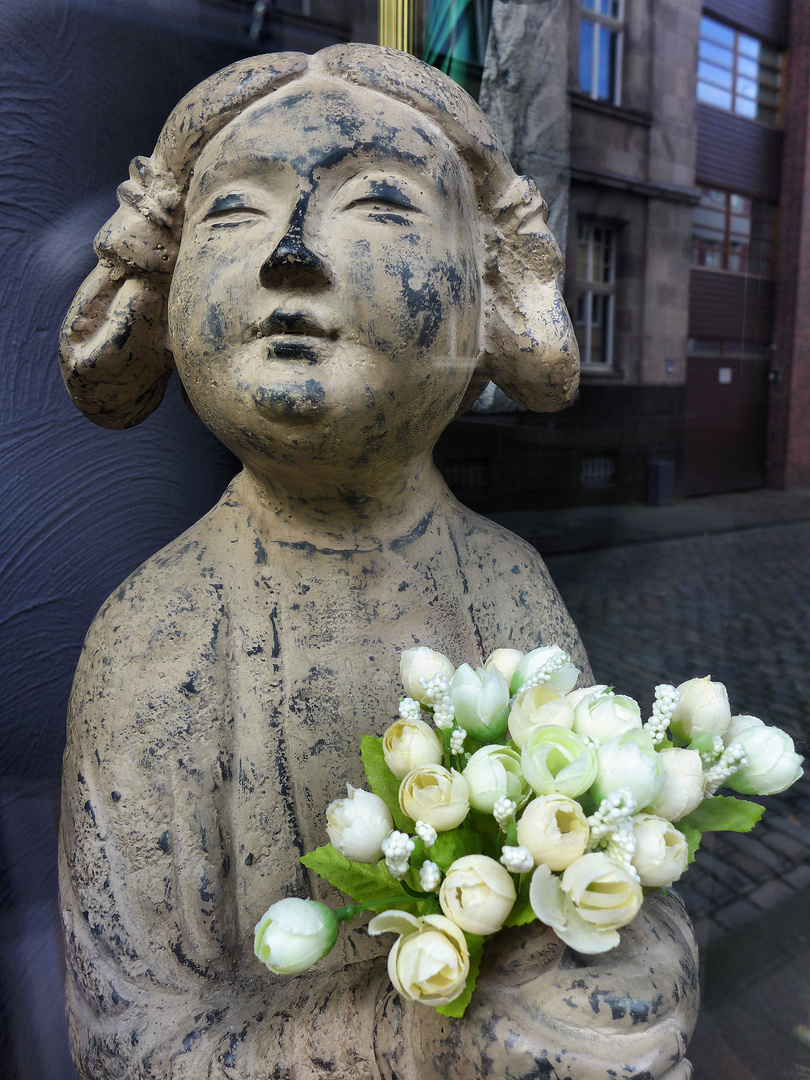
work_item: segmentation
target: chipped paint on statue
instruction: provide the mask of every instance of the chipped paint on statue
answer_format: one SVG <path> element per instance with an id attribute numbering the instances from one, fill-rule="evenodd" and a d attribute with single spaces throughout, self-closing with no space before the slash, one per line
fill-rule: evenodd
<path id="1" fill-rule="evenodd" d="M 484 115 L 450 80 L 402 53 L 358 45 L 244 60 L 198 86 L 171 114 L 151 159 L 137 159 L 119 194 L 121 208 L 97 237 L 98 267 L 82 286 L 64 324 L 60 354 L 73 401 L 94 421 L 113 428 L 137 423 L 156 407 L 175 366 L 197 414 L 245 465 L 211 513 L 134 573 L 105 604 L 88 633 L 70 704 L 60 851 L 62 903 L 69 953 L 68 1006 L 73 1050 L 80 1078 L 398 1078 L 569 1077 L 687 1077 L 684 1048 L 696 1011 L 695 961 L 687 922 L 677 903 L 649 902 L 628 932 L 628 946 L 583 967 L 550 933 L 521 930 L 506 936 L 463 1022 L 401 1002 L 390 985 L 379 944 L 357 928 L 314 971 L 294 978 L 273 977 L 252 955 L 253 926 L 267 906 L 286 894 L 338 897 L 302 870 L 298 856 L 323 841 L 324 809 L 347 783 L 359 784 L 358 737 L 385 729 L 396 709 L 398 652 L 419 643 L 438 646 L 458 665 L 499 647 L 559 640 L 587 668 L 579 638 L 537 554 L 521 541 L 458 505 L 432 464 L 432 448 L 443 429 L 490 379 L 530 408 L 559 409 L 576 390 L 577 348 L 558 287 L 561 262 L 534 185 L 513 173 Z"/>

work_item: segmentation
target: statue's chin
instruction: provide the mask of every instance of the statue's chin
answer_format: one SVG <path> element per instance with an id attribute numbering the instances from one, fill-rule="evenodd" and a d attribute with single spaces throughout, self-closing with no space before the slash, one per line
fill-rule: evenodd
<path id="1" fill-rule="evenodd" d="M 288 423 L 307 421 L 323 414 L 326 410 L 326 394 L 323 386 L 316 378 L 308 377 L 299 381 L 280 386 L 266 387 L 259 387 L 252 392 L 252 400 L 258 411 L 264 417 L 275 420 L 283 420 Z"/>

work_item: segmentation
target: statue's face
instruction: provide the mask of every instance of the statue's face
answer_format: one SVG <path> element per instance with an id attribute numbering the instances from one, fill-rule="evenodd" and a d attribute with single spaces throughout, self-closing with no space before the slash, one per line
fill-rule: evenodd
<path id="1" fill-rule="evenodd" d="M 196 164 L 188 196 L 184 229 L 170 296 L 168 324 L 178 369 L 195 408 L 211 429 L 246 461 L 342 461 L 350 465 L 409 459 L 429 448 L 457 410 L 479 354 L 481 307 L 478 217 L 469 177 L 441 130 L 410 107 L 351 84 L 303 79 L 253 105 L 210 141 Z"/>

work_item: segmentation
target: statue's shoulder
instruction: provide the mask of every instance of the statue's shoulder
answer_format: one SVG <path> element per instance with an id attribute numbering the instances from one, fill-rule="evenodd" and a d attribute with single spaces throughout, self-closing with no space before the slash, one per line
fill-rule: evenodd
<path id="1" fill-rule="evenodd" d="M 84 654 L 103 651 L 109 666 L 124 658 L 138 655 L 151 657 L 164 650 L 177 654 L 189 650 L 195 638 L 210 638 L 211 626 L 223 618 L 223 569 L 221 533 L 228 526 L 229 508 L 221 502 L 186 531 L 148 559 L 111 593 L 96 615 L 86 638 Z"/>
<path id="2" fill-rule="evenodd" d="M 479 624 L 486 631 L 487 649 L 506 645 L 526 650 L 541 644 L 556 643 L 570 652 L 580 670 L 591 673 L 580 637 L 540 554 L 530 544 L 496 523 L 457 504 L 451 528 L 459 564 L 463 566 Z"/>
<path id="3" fill-rule="evenodd" d="M 456 533 L 463 537 L 467 557 L 488 564 L 497 576 L 518 577 L 539 575 L 539 584 L 550 583 L 544 561 L 536 549 L 527 542 L 501 525 L 458 504 L 456 516 Z"/>

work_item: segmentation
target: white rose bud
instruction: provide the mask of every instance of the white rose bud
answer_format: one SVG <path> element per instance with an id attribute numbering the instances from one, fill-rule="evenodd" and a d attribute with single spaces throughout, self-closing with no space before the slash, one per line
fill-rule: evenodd
<path id="1" fill-rule="evenodd" d="M 558 665 L 550 676 L 549 682 L 566 693 L 574 687 L 579 676 L 579 671 L 570 661 L 566 661 L 564 651 L 555 645 L 540 647 L 526 654 L 517 666 L 513 674 L 510 686 L 512 694 L 517 693 L 528 679 L 529 680 L 543 668 L 549 661 L 554 661 Z"/>
<path id="2" fill-rule="evenodd" d="M 557 795 L 539 796 L 528 804 L 517 825 L 517 842 L 530 852 L 536 865 L 544 863 L 552 870 L 560 872 L 585 853 L 589 837 L 589 829 L 585 815 L 579 803 L 568 797 Z"/>
<path id="3" fill-rule="evenodd" d="M 531 907 L 539 919 L 554 930 L 563 941 L 578 952 L 592 954 L 608 951 L 619 944 L 618 928 L 630 922 L 638 912 L 643 899 L 641 886 L 630 872 L 601 852 L 592 852 L 576 860 L 558 878 L 545 863 L 537 867 L 532 877 L 529 896 Z"/>
<path id="4" fill-rule="evenodd" d="M 685 837 L 666 819 L 641 812 L 633 820 L 633 831 L 636 847 L 632 863 L 638 873 L 642 886 L 655 887 L 668 886 L 677 881 L 686 869 L 688 857 L 688 846 Z"/>
<path id="5" fill-rule="evenodd" d="M 509 714 L 508 727 L 511 738 L 519 747 L 523 747 L 534 730 L 545 725 L 551 725 L 568 729 L 572 729 L 574 716 L 573 709 L 560 689 L 550 684 L 542 684 L 520 692 L 516 697 Z"/>
<path id="6" fill-rule="evenodd" d="M 571 706 L 575 708 L 583 698 L 600 693 L 602 693 L 610 689 L 607 684 L 596 684 L 592 686 L 577 688 L 571 691 L 566 695 L 566 699 Z"/>
<path id="7" fill-rule="evenodd" d="M 406 694 L 423 704 L 428 703 L 424 688 L 420 682 L 420 678 L 428 682 L 438 675 L 442 675 L 449 681 L 453 676 L 454 668 L 448 658 L 442 654 L 426 647 L 402 651 L 400 659 L 400 675 Z"/>
<path id="8" fill-rule="evenodd" d="M 739 716 L 733 718 L 724 737 L 727 746 L 734 742 L 740 743 L 744 750 L 748 763 L 726 780 L 724 786 L 743 794 L 770 795 L 784 791 L 799 779 L 803 773 L 801 756 L 796 752 L 791 737 L 780 728 L 766 725 L 753 716 Z"/>
<path id="9" fill-rule="evenodd" d="M 633 699 L 606 690 L 583 696 L 574 709 L 573 729 L 575 733 L 592 739 L 599 743 L 603 743 L 630 730 L 640 730 L 642 726 L 640 707 Z"/>
<path id="10" fill-rule="evenodd" d="M 703 678 L 694 678 L 683 683 L 677 689 L 679 698 L 670 722 L 670 729 L 676 738 L 689 742 L 701 734 L 716 735 L 723 735 L 729 726 L 731 715 L 726 687 L 722 683 L 714 682 L 708 676 Z"/>
<path id="11" fill-rule="evenodd" d="M 524 654 L 518 650 L 507 648 L 498 648 L 484 662 L 484 669 L 488 672 L 495 670 L 499 671 L 506 681 L 510 683 L 516 669 Z"/>
<path id="12" fill-rule="evenodd" d="M 625 787 L 630 789 L 639 807 L 653 806 L 663 790 L 666 779 L 665 766 L 655 748 L 651 738 L 645 731 L 631 730 L 600 745 L 596 750 L 597 774 L 590 793 L 596 805 L 617 789 Z"/>
<path id="13" fill-rule="evenodd" d="M 464 931 L 485 936 L 499 931 L 512 909 L 516 898 L 515 886 L 507 870 L 493 859 L 483 855 L 469 855 L 456 860 L 448 869 L 439 892 L 439 900 L 443 913 Z"/>
<path id="14" fill-rule="evenodd" d="M 254 946 L 255 955 L 272 971 L 278 974 L 296 974 L 310 967 L 329 952 L 335 944 L 339 923 L 333 911 L 320 902 L 294 898 L 285 898 L 271 905 L 255 927 Z"/>
<path id="15" fill-rule="evenodd" d="M 449 831 L 461 823 L 466 817 L 470 808 L 467 782 L 462 775 L 455 770 L 449 770 L 440 765 L 427 765 L 410 773 L 400 782 L 399 801 L 402 812 L 415 821 L 422 821 L 430 825 L 439 832 Z"/>
<path id="16" fill-rule="evenodd" d="M 443 915 L 429 915 L 419 918 L 403 911 L 390 910 L 376 916 L 368 923 L 368 932 L 373 935 L 394 932 L 401 935 L 390 952 L 388 960 L 388 972 L 392 983 L 399 994 L 405 999 L 433 1006 L 444 1005 L 458 997 L 464 988 L 469 970 L 469 952 L 462 930 Z"/>
<path id="17" fill-rule="evenodd" d="M 497 745 L 486 745 L 472 755 L 462 774 L 468 785 L 468 795 L 470 804 L 474 809 L 491 814 L 500 798 L 505 797 L 520 806 L 529 793 L 529 788 L 522 775 L 520 757 L 516 751 L 505 746 Z"/>
<path id="18" fill-rule="evenodd" d="M 394 828 L 393 818 L 383 800 L 374 794 L 347 784 L 348 797 L 330 802 L 326 812 L 328 837 L 334 848 L 347 859 L 359 863 L 376 863 L 382 856 L 382 843 Z"/>
<path id="19" fill-rule="evenodd" d="M 574 798 L 588 790 L 596 776 L 596 753 L 573 733 L 564 728 L 548 725 L 535 730 L 521 751 L 521 767 L 526 780 L 537 794 L 561 794 Z"/>
<path id="20" fill-rule="evenodd" d="M 468 664 L 462 664 L 455 673 L 450 683 L 450 694 L 455 712 L 455 722 L 475 739 L 480 742 L 491 743 L 502 738 L 506 730 L 510 696 L 508 683 L 497 669 L 487 672 L 482 668 L 475 672 Z"/>
<path id="21" fill-rule="evenodd" d="M 602 930 L 615 930 L 631 922 L 640 909 L 643 898 L 641 887 L 628 871 L 601 852 L 594 852 L 585 855 L 570 865 L 562 874 L 561 889 L 569 896 L 583 920 Z"/>
<path id="22" fill-rule="evenodd" d="M 695 750 L 683 748 L 670 748 L 658 752 L 659 759 L 663 762 L 666 771 L 664 787 L 653 808 L 657 815 L 670 821 L 677 821 L 693 811 L 703 801 L 705 790 L 705 777 L 702 760 L 699 753 Z"/>
<path id="23" fill-rule="evenodd" d="M 443 756 L 442 744 L 434 729 L 428 724 L 420 719 L 402 719 L 391 725 L 386 731 L 383 737 L 383 751 L 386 764 L 393 774 L 400 780 L 411 771 L 424 765 L 441 763 Z"/>

